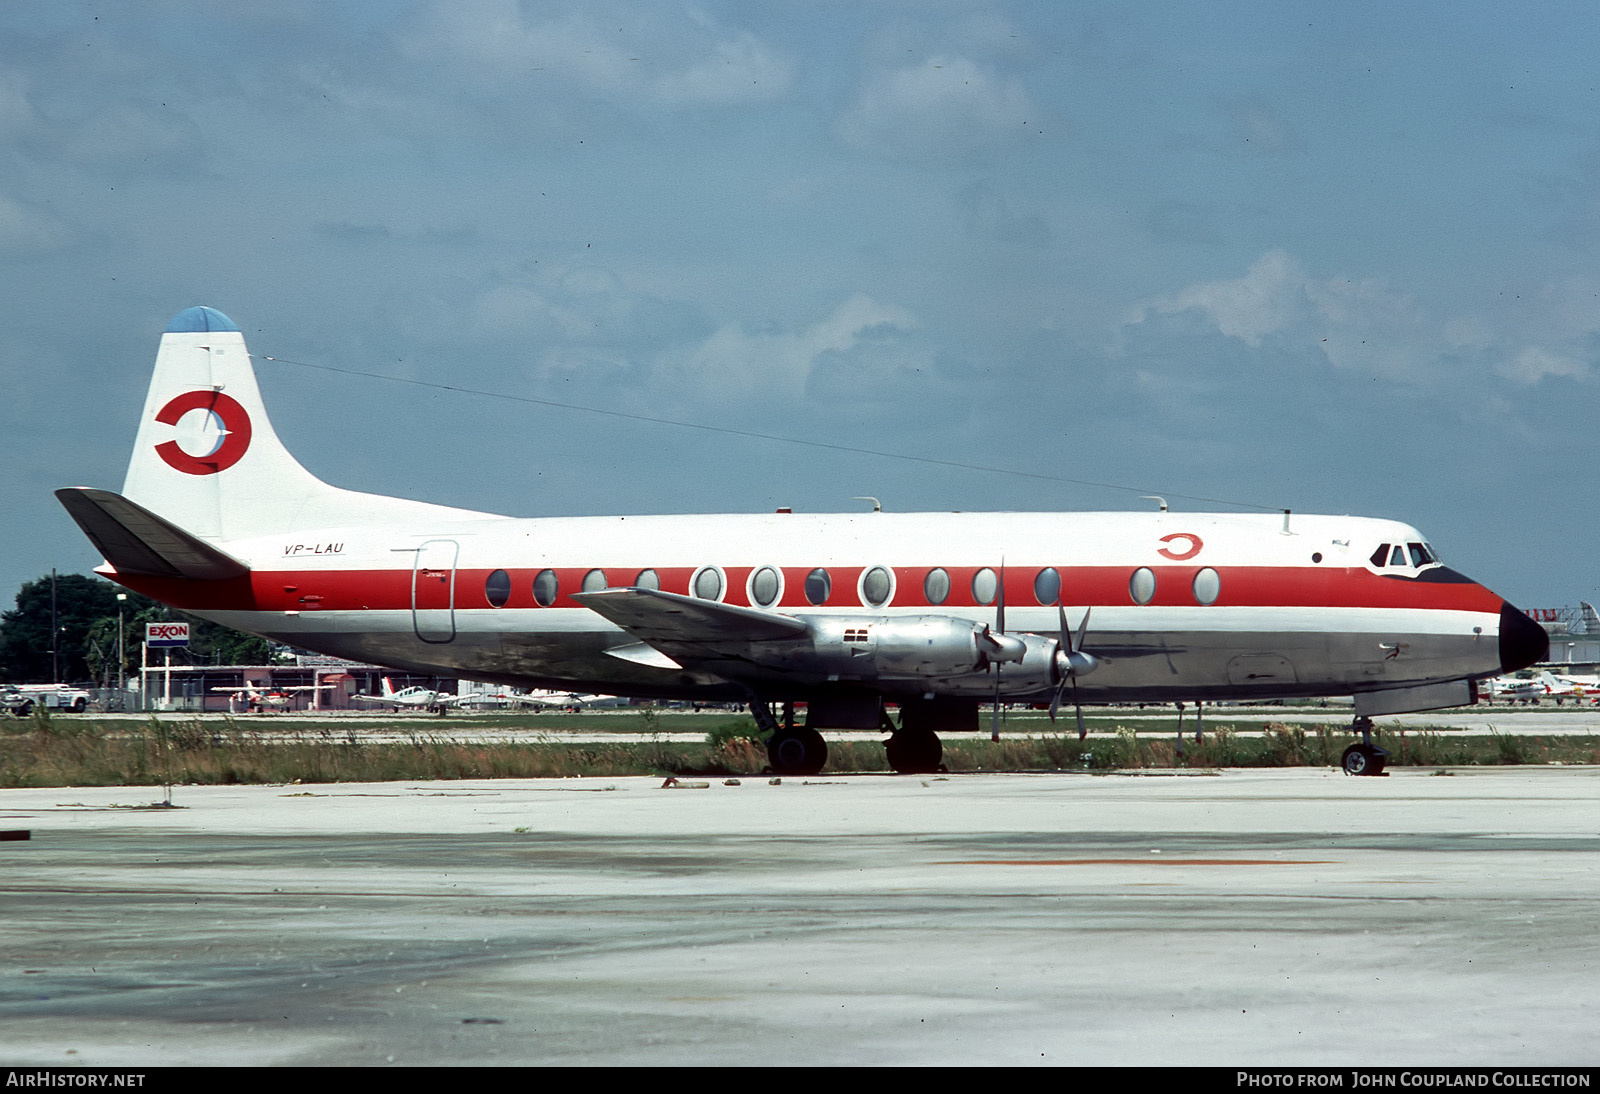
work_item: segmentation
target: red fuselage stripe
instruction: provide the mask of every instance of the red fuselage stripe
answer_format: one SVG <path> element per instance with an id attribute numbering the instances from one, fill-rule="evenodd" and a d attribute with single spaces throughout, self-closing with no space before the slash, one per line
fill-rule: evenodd
<path id="1" fill-rule="evenodd" d="M 183 609 L 249 611 L 412 610 L 414 572 L 410 569 L 255 571 L 245 578 L 214 582 L 120 574 L 117 579 L 128 587 Z M 1477 583 L 1425 581 L 1377 575 L 1361 568 L 1216 566 L 1221 582 L 1215 606 L 1335 608 L 1400 608 L 1498 613 L 1502 599 Z M 785 610 L 816 607 L 858 612 L 875 610 L 857 594 L 864 567 L 828 567 L 832 590 L 824 603 L 813 606 L 804 595 L 808 567 L 783 567 L 783 595 L 776 605 L 753 605 L 746 591 L 750 576 L 758 567 L 724 567 L 725 603 Z M 1134 568 L 1126 566 L 1059 567 L 1062 603 L 1073 606 L 1134 606 L 1128 583 Z M 895 593 L 885 608 L 964 609 L 963 614 L 994 609 L 975 600 L 971 583 L 982 567 L 946 567 L 951 593 L 941 605 L 928 602 L 922 584 L 931 567 L 895 567 Z M 1191 583 L 1202 567 L 1190 564 L 1148 567 L 1157 576 L 1152 607 L 1192 607 L 1197 604 Z M 484 590 L 491 569 L 470 568 L 453 571 L 453 608 L 491 609 Z M 1038 607 L 1033 585 L 1036 568 L 1007 567 L 1005 597 L 1007 607 Z M 541 568 L 507 568 L 512 588 L 504 609 L 538 609 L 532 585 Z M 415 575 L 419 606 L 443 608 L 451 571 L 424 571 Z M 593 567 L 554 567 L 560 592 L 550 607 L 578 608 L 572 597 Z M 655 567 L 662 590 L 689 595 L 693 567 Z M 632 585 L 641 570 L 614 568 L 606 570 L 610 586 Z"/>

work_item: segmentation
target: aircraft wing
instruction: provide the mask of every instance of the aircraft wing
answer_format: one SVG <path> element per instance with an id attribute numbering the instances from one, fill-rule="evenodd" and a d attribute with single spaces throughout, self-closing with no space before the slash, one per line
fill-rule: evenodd
<path id="1" fill-rule="evenodd" d="M 735 606 L 666 592 L 639 588 L 622 588 L 575 594 L 573 598 L 679 664 L 742 657 L 753 643 L 801 640 L 811 633 L 803 621 L 786 615 Z"/>

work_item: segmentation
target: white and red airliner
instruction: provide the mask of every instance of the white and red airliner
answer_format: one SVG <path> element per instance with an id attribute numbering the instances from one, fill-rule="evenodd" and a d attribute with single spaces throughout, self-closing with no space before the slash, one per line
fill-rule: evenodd
<path id="1" fill-rule="evenodd" d="M 1344 516 L 1097 512 L 688 515 L 521 519 L 349 491 L 316 479 L 284 448 L 269 422 L 242 334 L 222 312 L 197 306 L 179 313 L 163 336 L 123 492 L 70 487 L 57 495 L 107 560 L 100 572 L 130 588 L 204 618 L 304 648 L 417 672 L 568 691 L 747 703 L 766 731 L 775 770 L 810 773 L 826 762 L 821 728 L 888 728 L 890 762 L 901 771 L 933 770 L 942 755 L 937 732 L 977 729 L 983 702 L 1087 703 L 1241 700 L 1354 694 L 1358 730 L 1374 715 L 1474 703 L 1477 681 L 1536 663 L 1549 648 L 1545 631 L 1495 593 L 1445 566 L 1418 530 L 1395 521 Z M 1384 757 L 1367 735 L 1345 755 L 1347 771 L 1380 771 Z M 795 726 L 792 704 L 804 702 L 807 724 Z"/>

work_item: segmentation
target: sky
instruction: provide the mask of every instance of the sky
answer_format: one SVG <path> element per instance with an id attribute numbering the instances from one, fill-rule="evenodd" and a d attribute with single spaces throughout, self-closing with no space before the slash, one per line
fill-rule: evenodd
<path id="1" fill-rule="evenodd" d="M 1420 527 L 1447 562 L 1526 608 L 1600 601 L 1597 440 L 1600 382 L 1600 6 L 1463 2 L 699 2 L 444 0 L 238 5 L 164 0 L 0 4 L 0 504 L 6 514 L 0 604 L 41 573 L 88 571 L 100 558 L 51 495 L 61 485 L 120 489 L 160 331 L 184 306 L 217 306 L 246 332 L 275 428 L 304 465 L 335 485 L 514 515 L 861 510 L 868 494 L 893 511 L 1147 509 L 1159 493 L 1177 510 L 1275 508 L 1396 518 Z"/>

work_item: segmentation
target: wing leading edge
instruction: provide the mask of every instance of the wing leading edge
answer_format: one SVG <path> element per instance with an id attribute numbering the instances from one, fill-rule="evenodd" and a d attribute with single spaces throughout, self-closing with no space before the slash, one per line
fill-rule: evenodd
<path id="1" fill-rule="evenodd" d="M 745 658 L 753 645 L 771 642 L 790 642 L 808 638 L 812 631 L 804 622 L 793 617 L 660 591 L 630 587 L 575 594 L 572 598 L 623 629 L 674 664 L 667 666 L 644 655 L 632 645 L 609 652 L 623 659 L 662 667 Z"/>

